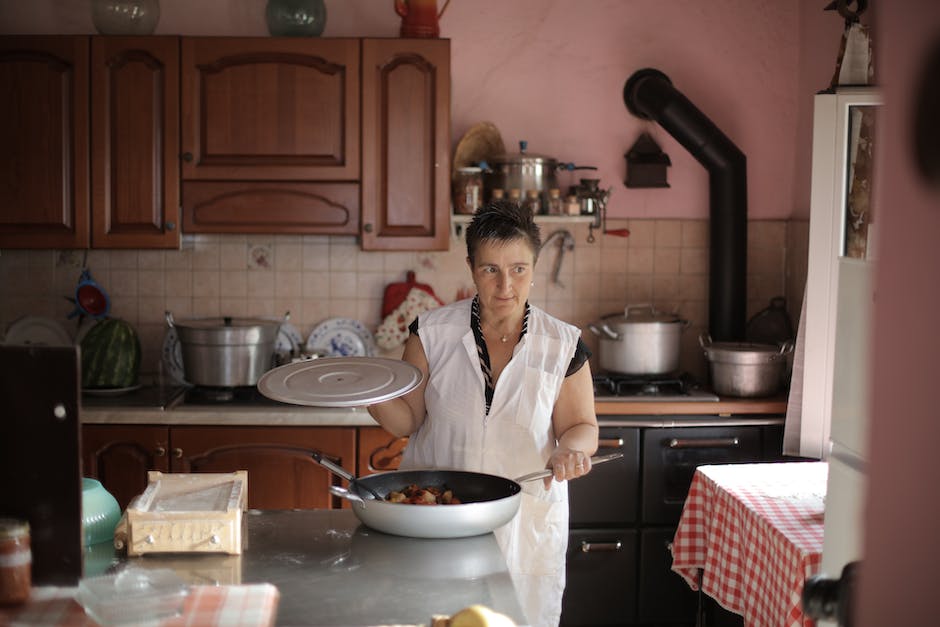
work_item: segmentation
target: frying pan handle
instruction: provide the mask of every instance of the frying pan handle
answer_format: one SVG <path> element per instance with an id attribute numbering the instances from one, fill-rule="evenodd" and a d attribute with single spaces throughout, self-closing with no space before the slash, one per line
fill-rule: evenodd
<path id="1" fill-rule="evenodd" d="M 329 490 L 333 495 L 352 501 L 358 502 L 365 506 L 364 499 L 353 493 L 347 489 L 340 486 L 329 485 Z"/>
<path id="2" fill-rule="evenodd" d="M 318 451 L 311 452 L 311 457 L 318 463 L 339 476 L 351 482 L 355 481 L 356 477 L 342 467 L 336 464 L 324 456 Z"/>

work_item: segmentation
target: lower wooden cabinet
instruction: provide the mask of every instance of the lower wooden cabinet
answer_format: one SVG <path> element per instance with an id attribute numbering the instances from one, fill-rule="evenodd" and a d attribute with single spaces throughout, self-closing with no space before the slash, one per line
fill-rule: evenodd
<path id="1" fill-rule="evenodd" d="M 310 453 L 318 450 L 340 465 L 353 469 L 356 462 L 356 432 L 352 427 L 214 427 L 103 425 L 84 425 L 82 429 L 83 475 L 99 479 L 116 498 L 123 510 L 134 496 L 142 492 L 147 483 L 147 470 L 159 470 L 173 472 L 228 472 L 247 469 L 249 477 L 248 507 L 258 509 L 288 509 L 341 508 L 346 502 L 329 494 L 329 486 L 341 482 L 313 460 Z"/>

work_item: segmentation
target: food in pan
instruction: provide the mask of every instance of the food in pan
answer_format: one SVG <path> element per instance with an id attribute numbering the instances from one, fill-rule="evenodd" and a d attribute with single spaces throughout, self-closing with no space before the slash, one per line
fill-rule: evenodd
<path id="1" fill-rule="evenodd" d="M 454 496 L 451 490 L 445 487 L 429 486 L 422 487 L 415 484 L 411 484 L 398 491 L 392 491 L 385 497 L 388 502 L 398 503 L 424 505 L 440 505 L 459 504 L 462 502 Z"/>

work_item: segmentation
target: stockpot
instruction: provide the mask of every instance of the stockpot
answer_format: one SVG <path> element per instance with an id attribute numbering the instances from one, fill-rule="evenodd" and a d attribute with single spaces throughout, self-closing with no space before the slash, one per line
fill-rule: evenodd
<path id="1" fill-rule="evenodd" d="M 549 189 L 560 189 L 556 174 L 560 170 L 597 170 L 595 166 L 577 166 L 572 163 L 560 163 L 556 158 L 527 152 L 527 141 L 520 141 L 520 152 L 515 154 L 506 154 L 496 155 L 489 158 L 483 171 L 483 180 L 486 199 L 491 199 L 492 189 L 504 189 L 508 198 L 510 189 L 518 189 L 523 199 L 527 190 L 538 190 L 543 206 L 547 203 Z"/>
<path id="2" fill-rule="evenodd" d="M 748 342 L 712 342 L 709 335 L 703 334 L 698 338 L 709 364 L 713 389 L 717 394 L 738 397 L 756 397 L 769 396 L 778 392 L 782 385 L 787 362 L 787 357 L 793 350 L 793 343 L 785 342 L 779 345 Z"/>
<path id="3" fill-rule="evenodd" d="M 675 372 L 679 370 L 680 340 L 682 330 L 688 326 L 689 322 L 680 318 L 678 314 L 657 311 L 651 304 L 627 305 L 623 315 L 611 314 L 603 317 L 599 322 L 587 325 L 589 329 L 600 338 L 599 347 L 599 363 L 601 370 L 633 375 L 660 375 Z"/>
<path id="4" fill-rule="evenodd" d="M 179 339 L 185 376 L 188 382 L 197 385 L 223 387 L 250 386 L 256 385 L 261 376 L 272 367 L 277 337 L 281 323 L 277 320 L 225 317 L 176 321 L 170 311 L 165 311 L 166 321 L 171 328 L 175 328 Z"/>

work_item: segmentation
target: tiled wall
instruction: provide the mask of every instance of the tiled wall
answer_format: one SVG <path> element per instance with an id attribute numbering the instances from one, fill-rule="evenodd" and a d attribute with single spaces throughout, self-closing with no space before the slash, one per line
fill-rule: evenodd
<path id="1" fill-rule="evenodd" d="M 112 298 L 112 316 L 124 318 L 136 326 L 144 349 L 143 373 L 156 373 L 161 358 L 167 309 L 178 319 L 208 316 L 280 316 L 289 311 L 291 322 L 306 338 L 317 324 L 331 317 L 357 318 L 374 330 L 380 321 L 382 297 L 386 284 L 405 280 L 406 271 L 415 270 L 418 281 L 430 284 L 444 302 L 452 302 L 460 288 L 473 288 L 465 262 L 466 248 L 456 225 L 448 252 L 362 252 L 354 237 L 235 235 L 187 236 L 180 251 L 96 250 L 86 251 L 0 250 L 0 329 L 23 315 L 53 317 L 75 334 L 76 320 L 66 320 L 79 273 L 84 263 Z M 621 311 L 627 303 L 654 303 L 658 309 L 675 310 L 691 324 L 683 333 L 681 367 L 702 378 L 707 369 L 696 339 L 707 326 L 708 221 L 702 220 L 608 220 L 607 229 L 628 228 L 632 234 L 626 238 L 595 233 L 596 242 L 589 244 L 587 222 L 542 222 L 543 240 L 557 229 L 569 229 L 575 240 L 574 249 L 563 256 L 557 285 L 552 279 L 560 238 L 545 248 L 540 257 L 530 300 L 552 314 L 582 327 L 604 314 Z M 802 298 L 806 260 L 793 260 L 793 253 L 805 256 L 805 232 L 782 221 L 760 221 L 749 223 L 747 290 L 749 318 L 777 295 Z M 585 339 L 596 353 L 597 339 L 585 328 Z M 800 303 L 790 304 L 791 315 L 796 323 Z"/>

